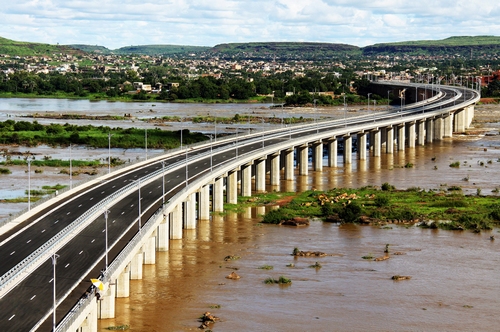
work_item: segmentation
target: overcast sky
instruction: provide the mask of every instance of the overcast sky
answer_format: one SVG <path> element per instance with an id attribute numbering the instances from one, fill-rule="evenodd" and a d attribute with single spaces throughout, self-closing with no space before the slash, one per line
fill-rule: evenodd
<path id="1" fill-rule="evenodd" d="M 213 46 L 221 43 L 281 41 L 298 41 L 340 43 L 362 46 L 385 42 L 446 38 L 452 36 L 500 35 L 500 0 L 274 0 L 26 0 L 3 0 L 0 9 L 0 36 L 8 39 L 55 44 L 82 44 L 99 45 L 114 49 L 131 45 L 163 44 Z"/>

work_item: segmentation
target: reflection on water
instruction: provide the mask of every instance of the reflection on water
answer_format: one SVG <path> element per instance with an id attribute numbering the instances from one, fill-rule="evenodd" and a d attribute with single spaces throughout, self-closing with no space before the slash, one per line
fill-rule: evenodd
<path id="1" fill-rule="evenodd" d="M 99 322 L 100 328 L 128 323 L 133 331 L 195 331 L 200 324 L 196 319 L 208 310 L 222 319 L 213 326 L 214 331 L 473 331 L 498 330 L 497 309 L 500 305 L 498 294 L 500 266 L 499 241 L 489 241 L 498 230 L 479 234 L 394 226 L 388 229 L 352 225 L 342 226 L 314 221 L 309 227 L 299 228 L 259 225 L 260 216 L 267 208 L 259 207 L 238 214 L 214 215 L 211 221 L 200 221 L 196 230 L 184 231 L 184 239 L 171 241 L 170 252 L 157 253 L 157 265 L 145 266 L 143 280 L 131 281 L 131 298 L 117 299 L 116 318 Z M 500 163 L 495 141 L 444 142 L 357 162 L 347 167 L 325 168 L 323 172 L 312 172 L 307 176 L 298 176 L 296 181 L 282 181 L 280 189 L 284 191 L 323 190 L 335 187 L 358 187 L 388 182 L 398 188 L 419 187 L 425 189 L 437 189 L 455 185 L 463 187 L 465 193 L 475 194 L 478 187 L 487 195 L 499 184 L 491 180 L 498 178 Z M 330 256 L 319 258 L 291 257 L 294 248 L 323 251 Z M 382 256 L 387 243 L 391 252 L 402 252 L 381 263 L 360 258 L 365 255 Z M 267 285 L 262 282 L 269 277 L 278 278 L 281 274 L 293 280 L 290 286 Z M 242 278 L 236 281 L 224 278 L 235 270 Z M 393 275 L 412 276 L 411 280 L 391 281 Z M 227 255 L 241 256 L 239 260 L 223 261 Z M 448 167 L 454 161 L 460 161 L 460 168 Z M 315 261 L 323 266 L 319 269 L 309 268 Z M 274 266 L 272 270 L 258 269 L 264 265 Z M 412 163 L 413 167 L 405 168 L 406 163 Z M 286 267 L 293 262 L 295 267 Z"/>

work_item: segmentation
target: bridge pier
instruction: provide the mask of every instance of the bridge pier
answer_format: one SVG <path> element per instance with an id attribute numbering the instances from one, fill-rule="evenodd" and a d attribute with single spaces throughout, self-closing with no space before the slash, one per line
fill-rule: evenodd
<path id="1" fill-rule="evenodd" d="M 437 117 L 434 122 L 434 139 L 438 141 L 443 140 L 444 134 L 444 122 L 442 117 Z"/>
<path id="2" fill-rule="evenodd" d="M 98 319 L 107 319 L 115 317 L 115 299 L 116 295 L 115 288 L 109 285 L 103 295 L 102 293 L 100 299 L 98 302 Z"/>
<path id="3" fill-rule="evenodd" d="M 236 169 L 229 172 L 228 171 L 228 175 L 226 179 L 226 195 L 227 203 L 230 204 L 237 204 L 238 183 L 238 179 L 237 174 L 238 176 L 238 170 Z"/>
<path id="4" fill-rule="evenodd" d="M 296 151 L 292 148 L 283 151 L 284 155 L 285 164 L 284 175 L 285 180 L 294 180 L 294 151 Z"/>
<path id="5" fill-rule="evenodd" d="M 169 224 L 170 232 L 170 239 L 182 239 L 182 207 L 180 204 L 175 206 L 169 216 L 170 226 Z"/>
<path id="6" fill-rule="evenodd" d="M 223 177 L 218 177 L 220 178 L 215 179 L 213 186 L 213 194 L 212 201 L 213 211 L 216 212 L 223 212 L 223 205 L 224 201 L 223 190 L 224 181 Z"/>
<path id="7" fill-rule="evenodd" d="M 156 237 L 154 233 L 146 240 L 146 241 L 143 248 L 144 250 L 144 259 L 143 264 L 155 264 L 156 262 Z"/>
<path id="8" fill-rule="evenodd" d="M 96 300 L 92 300 L 89 306 L 87 315 L 84 320 L 82 324 L 76 330 L 79 332 L 97 332 L 98 330 L 98 305 Z M 75 329 L 70 327 L 67 331 L 75 331 Z"/>
<path id="9" fill-rule="evenodd" d="M 408 147 L 411 148 L 415 148 L 416 142 L 416 125 L 414 121 L 413 121 L 409 123 L 408 124 L 408 129 L 407 127 L 408 133 Z"/>
<path id="10" fill-rule="evenodd" d="M 405 129 L 405 123 L 404 123 L 397 125 L 397 143 L 398 151 L 404 151 L 405 149 L 405 134 L 406 136 Z"/>
<path id="11" fill-rule="evenodd" d="M 444 131 L 443 136 L 446 137 L 452 137 L 453 135 L 453 120 L 454 116 L 453 113 L 449 113 L 448 115 L 443 117 L 443 121 Z"/>
<path id="12" fill-rule="evenodd" d="M 465 124 L 466 120 L 466 109 L 464 109 L 457 111 L 454 115 L 454 126 L 453 130 L 454 132 L 461 133 L 465 132 L 466 126 Z"/>
<path id="13" fill-rule="evenodd" d="M 116 297 L 119 298 L 129 297 L 130 293 L 130 262 L 125 268 L 118 276 L 116 280 Z"/>
<path id="14" fill-rule="evenodd" d="M 389 154 L 393 154 L 394 152 L 394 127 L 392 126 L 390 126 L 386 128 L 386 153 Z"/>
<path id="15" fill-rule="evenodd" d="M 199 216 L 199 220 L 209 220 L 210 218 L 210 184 L 202 186 L 202 187 L 199 192 L 198 197 Z"/>
<path id="16" fill-rule="evenodd" d="M 256 192 L 265 192 L 266 190 L 266 158 L 261 158 L 256 160 L 255 161 L 255 188 Z"/>
<path id="17" fill-rule="evenodd" d="M 432 143 L 434 138 L 434 120 L 429 118 L 427 119 L 426 120 L 426 142 L 428 143 Z"/>
<path id="18" fill-rule="evenodd" d="M 372 152 L 374 157 L 380 157 L 381 155 L 381 133 L 380 129 L 377 128 L 371 132 L 373 135 L 373 142 L 372 144 L 373 148 Z"/>
<path id="19" fill-rule="evenodd" d="M 277 152 L 269 156 L 270 160 L 270 184 L 273 186 L 279 186 L 280 182 L 280 152 Z"/>
<path id="20" fill-rule="evenodd" d="M 144 249 L 140 248 L 139 252 L 134 255 L 131 260 L 130 265 L 130 279 L 133 280 L 138 280 L 142 279 L 143 269 L 143 259 L 144 255 L 142 250 Z"/>
<path id="21" fill-rule="evenodd" d="M 338 150 L 338 142 L 336 138 L 333 138 L 328 140 L 328 166 L 331 167 L 337 167 L 338 161 L 338 156 L 337 158 Z"/>
<path id="22" fill-rule="evenodd" d="M 241 196 L 246 197 L 250 197 L 252 194 L 252 164 L 250 163 L 245 165 L 241 166 Z"/>
<path id="23" fill-rule="evenodd" d="M 308 155 L 308 144 L 305 144 L 298 147 L 297 148 L 298 155 L 299 169 L 299 175 L 308 175 L 308 168 L 309 164 Z"/>
<path id="24" fill-rule="evenodd" d="M 425 144 L 425 120 L 419 120 L 417 123 L 417 145 L 422 146 L 426 145 Z"/>
<path id="25" fill-rule="evenodd" d="M 366 151 L 367 139 L 366 132 L 359 132 L 357 135 L 357 139 L 358 149 L 357 147 L 358 155 L 358 159 L 361 160 L 366 160 L 367 156 L 367 149 Z"/>
<path id="26" fill-rule="evenodd" d="M 322 171 L 323 169 L 323 144 L 321 141 L 317 141 L 312 144 L 313 154 L 313 166 L 315 171 Z"/>
<path id="27" fill-rule="evenodd" d="M 344 150 L 343 154 L 344 158 L 344 167 L 345 165 L 346 164 L 352 164 L 352 136 L 349 134 L 348 134 L 344 136 Z"/>

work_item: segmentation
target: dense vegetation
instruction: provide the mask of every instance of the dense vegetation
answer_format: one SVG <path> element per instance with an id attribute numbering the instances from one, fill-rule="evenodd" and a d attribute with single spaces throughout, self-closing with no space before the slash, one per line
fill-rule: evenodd
<path id="1" fill-rule="evenodd" d="M 417 188 L 411 188 L 405 191 L 396 191 L 390 184 L 385 184 L 379 189 L 372 187 L 366 187 L 358 189 L 333 189 L 327 192 L 309 191 L 298 195 L 286 205 L 271 211 L 264 216 L 263 222 L 276 224 L 284 220 L 291 219 L 296 216 L 305 217 L 318 217 L 327 220 L 345 223 L 351 223 L 360 221 L 383 224 L 387 222 L 422 222 L 422 226 L 455 230 L 471 229 L 475 231 L 490 230 L 500 225 L 500 205 L 497 197 L 481 196 L 466 196 L 453 189 L 447 193 L 431 191 L 424 191 Z"/>
<path id="2" fill-rule="evenodd" d="M 68 124 L 63 125 L 59 124 L 42 125 L 35 121 L 33 122 L 8 120 L 0 123 L 0 142 L 3 144 L 20 144 L 28 146 L 35 146 L 39 144 L 45 144 L 53 146 L 67 146 L 70 144 L 78 144 L 98 148 L 108 148 L 109 142 L 113 148 L 126 148 L 145 147 L 147 133 L 147 144 L 148 148 L 172 149 L 180 146 L 181 131 L 166 131 L 158 129 L 145 131 L 144 129 L 130 128 L 112 128 L 105 126 L 96 127 L 91 125 L 80 126 Z M 190 144 L 209 139 L 205 135 L 198 133 L 192 133 L 187 129 L 182 130 L 182 138 L 183 144 Z M 112 134 L 110 140 L 108 134 Z"/>
<path id="3" fill-rule="evenodd" d="M 97 46 L 78 44 L 68 45 L 68 46 L 86 52 L 92 53 L 111 54 L 122 55 L 129 54 L 152 55 L 161 55 L 168 56 L 176 54 L 180 54 L 197 53 L 206 51 L 210 49 L 210 47 L 197 46 L 177 45 L 146 45 L 128 46 L 112 50 L 102 46 Z"/>

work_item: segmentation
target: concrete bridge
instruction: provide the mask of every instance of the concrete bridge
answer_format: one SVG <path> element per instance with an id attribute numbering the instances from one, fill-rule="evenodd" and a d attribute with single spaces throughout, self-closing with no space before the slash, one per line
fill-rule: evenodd
<path id="1" fill-rule="evenodd" d="M 338 153 L 342 149 L 342 164 L 347 165 L 353 162 L 353 158 L 367 159 L 369 155 L 376 158 L 383 154 L 432 143 L 465 131 L 470 125 L 479 96 L 477 91 L 461 87 L 383 82 L 371 83 L 371 91 L 382 96 L 386 94 L 400 97 L 400 105 L 388 107 L 386 111 L 353 118 L 343 118 L 287 127 L 236 137 L 232 137 L 184 148 L 112 173 L 66 192 L 36 207 L 2 228 L 0 247 L 2 262 L 0 266 L 0 325 L 4 331 L 97 331 L 97 320 L 115 317 L 115 297 L 129 297 L 129 280 L 142 278 L 143 264 L 155 264 L 156 251 L 169 251 L 169 241 L 182 238 L 184 229 L 195 229 L 199 220 L 209 219 L 211 212 L 222 212 L 224 203 L 237 203 L 237 195 L 248 196 L 274 186 L 278 191 L 281 180 L 293 181 L 311 170 L 322 171 L 324 156 L 328 167 L 337 167 L 339 162 Z M 90 278 L 98 278 L 105 287 L 97 295 L 101 298 L 96 302 L 96 289 L 91 287 Z M 353 141 L 357 141 L 357 152 L 353 153 Z M 308 162 L 312 151 L 312 165 Z"/>

